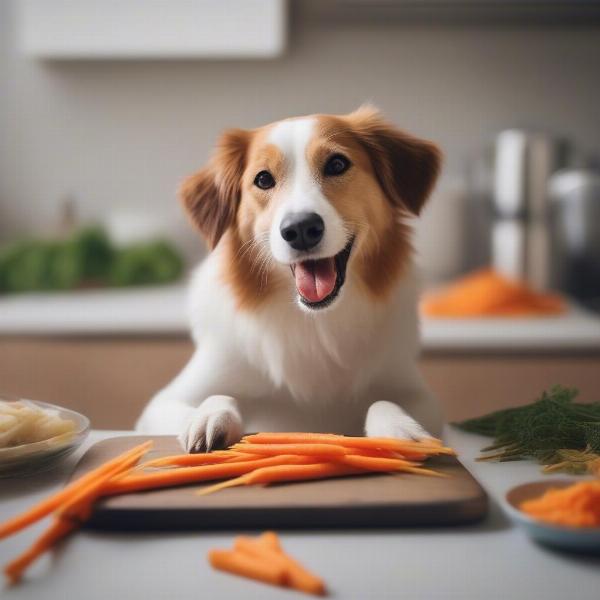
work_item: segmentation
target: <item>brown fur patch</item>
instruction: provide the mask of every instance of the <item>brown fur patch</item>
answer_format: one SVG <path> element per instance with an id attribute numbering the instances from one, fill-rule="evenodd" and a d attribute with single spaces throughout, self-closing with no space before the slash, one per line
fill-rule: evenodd
<path id="1" fill-rule="evenodd" d="M 254 131 L 248 150 L 245 171 L 241 176 L 241 198 L 235 220 L 225 240 L 225 259 L 223 263 L 223 278 L 233 291 L 238 308 L 245 310 L 255 310 L 271 297 L 281 286 L 282 282 L 280 276 L 272 267 L 270 250 L 266 244 L 266 240 L 276 207 L 272 197 L 272 190 L 262 190 L 256 187 L 253 182 L 257 173 L 266 169 L 278 180 L 284 172 L 284 162 L 280 151 L 274 145 L 266 143 L 266 137 L 271 127 L 267 126 Z"/>
<path id="2" fill-rule="evenodd" d="M 441 168 L 442 154 L 439 148 L 431 142 L 417 138 L 395 127 L 383 119 L 380 113 L 372 107 L 365 106 L 345 117 L 355 135 L 368 152 L 373 163 L 376 175 L 385 193 L 392 202 L 404 206 L 413 214 L 418 215 L 432 190 Z"/>
<path id="3" fill-rule="evenodd" d="M 431 143 L 421 141 L 386 124 L 378 114 L 369 109 L 363 109 L 345 117 L 319 116 L 319 134 L 311 143 L 310 153 L 316 157 L 326 148 L 330 155 L 339 152 L 347 156 L 353 163 L 352 168 L 340 177 L 322 179 L 321 183 L 324 194 L 357 236 L 348 269 L 355 272 L 368 293 L 376 299 L 386 299 L 401 275 L 412 254 L 411 229 L 405 222 L 408 210 L 419 212 L 435 180 L 439 166 L 439 153 Z M 405 157 L 403 164 L 397 168 L 395 177 L 390 177 L 401 154 Z M 404 170 L 413 168 L 421 177 L 404 175 Z M 396 147 L 394 154 L 387 155 L 391 137 Z M 430 163 L 420 164 L 420 154 L 428 155 Z M 406 141 L 408 148 L 400 151 L 400 146 Z M 402 177 L 403 184 L 399 190 L 397 183 Z M 407 197 L 411 198 L 412 208 L 408 207 Z M 376 136 L 381 136 L 383 140 L 377 141 Z M 406 187 L 406 182 L 410 182 L 412 186 Z M 369 132 L 365 139 L 365 130 Z"/>
<path id="4" fill-rule="evenodd" d="M 215 247 L 223 234 L 234 222 L 240 200 L 241 188 L 241 177 L 245 167 L 247 150 L 253 132 L 239 129 L 232 129 L 225 132 L 219 140 L 215 153 L 207 166 L 185 180 L 180 188 L 179 195 L 187 213 L 206 239 L 211 249 Z"/>
<path id="5" fill-rule="evenodd" d="M 258 250 L 245 244 L 240 237 L 238 228 L 234 227 L 228 230 L 222 239 L 223 251 L 223 258 L 221 262 L 221 276 L 224 283 L 230 287 L 234 296 L 237 308 L 246 311 L 251 311 L 255 310 L 268 300 L 279 287 L 280 282 L 277 274 L 264 263 Z"/>
<path id="6" fill-rule="evenodd" d="M 275 169 L 279 167 L 277 154 L 272 147 L 259 149 L 268 127 L 251 131 L 236 129 L 226 131 L 220 138 L 215 152 L 208 165 L 185 180 L 180 189 L 180 197 L 184 207 L 194 224 L 202 233 L 211 249 L 222 245 L 221 278 L 230 287 L 240 310 L 255 310 L 276 288 L 275 274 L 271 273 L 258 245 L 254 243 L 254 226 L 266 202 L 253 188 L 253 171 L 257 163 L 266 164 L 268 169 Z M 244 209 L 239 210 L 243 198 Z"/>

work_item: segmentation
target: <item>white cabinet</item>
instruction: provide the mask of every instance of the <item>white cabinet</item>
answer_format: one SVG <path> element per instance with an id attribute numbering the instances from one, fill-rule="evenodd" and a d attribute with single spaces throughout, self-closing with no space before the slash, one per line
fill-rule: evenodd
<path id="1" fill-rule="evenodd" d="M 23 52 L 31 57 L 62 59 L 160 59 L 225 58 L 236 59 L 271 58 L 280 55 L 285 48 L 287 33 L 287 0 L 18 0 L 20 45 Z"/>

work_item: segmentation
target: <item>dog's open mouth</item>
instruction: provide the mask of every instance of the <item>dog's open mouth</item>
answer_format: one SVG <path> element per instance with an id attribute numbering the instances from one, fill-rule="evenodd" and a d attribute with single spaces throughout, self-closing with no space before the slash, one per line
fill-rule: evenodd
<path id="1" fill-rule="evenodd" d="M 290 265 L 295 279 L 296 288 L 303 304 L 312 309 L 324 308 L 332 303 L 338 295 L 345 281 L 347 265 L 354 241 L 353 237 L 341 252 L 332 257 L 320 259 L 303 261 Z"/>

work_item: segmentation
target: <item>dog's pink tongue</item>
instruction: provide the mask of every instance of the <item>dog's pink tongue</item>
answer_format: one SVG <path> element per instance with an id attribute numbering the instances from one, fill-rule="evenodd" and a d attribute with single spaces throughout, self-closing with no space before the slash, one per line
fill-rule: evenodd
<path id="1" fill-rule="evenodd" d="M 318 302 L 326 298 L 333 291 L 336 281 L 336 271 L 333 257 L 314 261 L 306 261 L 301 263 L 297 263 L 295 267 L 295 281 L 298 292 L 309 302 Z"/>

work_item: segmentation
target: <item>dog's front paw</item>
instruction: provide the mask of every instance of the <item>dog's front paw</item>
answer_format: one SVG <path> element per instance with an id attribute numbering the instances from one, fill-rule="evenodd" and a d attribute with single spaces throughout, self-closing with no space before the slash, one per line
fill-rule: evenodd
<path id="1" fill-rule="evenodd" d="M 418 441 L 432 437 L 421 425 L 401 409 L 398 405 L 385 401 L 374 402 L 368 410 L 365 425 L 365 432 L 368 437 L 383 437 L 418 440 Z"/>
<path id="2" fill-rule="evenodd" d="M 243 427 L 242 421 L 238 411 L 234 406 L 207 406 L 203 404 L 191 417 L 179 438 L 180 443 L 188 453 L 198 453 L 225 448 L 239 441 L 242 437 Z M 214 398 L 228 398 L 226 397 L 210 397 Z"/>

